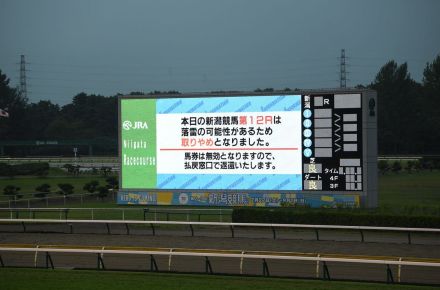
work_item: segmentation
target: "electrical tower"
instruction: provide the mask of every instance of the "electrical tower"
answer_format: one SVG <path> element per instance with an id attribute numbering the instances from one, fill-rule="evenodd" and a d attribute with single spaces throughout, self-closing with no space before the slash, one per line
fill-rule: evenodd
<path id="1" fill-rule="evenodd" d="M 346 75 L 346 64 L 345 49 L 341 49 L 340 64 L 340 88 L 346 88 L 346 80 L 347 82 Z"/>
<path id="2" fill-rule="evenodd" d="M 27 93 L 26 76 L 26 69 L 25 65 L 26 65 L 25 59 L 25 55 L 21 55 L 20 66 L 20 82 L 19 91 L 22 98 L 27 99 Z"/>

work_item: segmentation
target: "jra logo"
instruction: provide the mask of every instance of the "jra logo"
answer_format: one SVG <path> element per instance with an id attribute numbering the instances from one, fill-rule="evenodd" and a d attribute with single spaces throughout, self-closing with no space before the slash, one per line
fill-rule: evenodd
<path id="1" fill-rule="evenodd" d="M 148 129 L 148 126 L 147 122 L 138 121 L 132 122 L 127 120 L 123 122 L 122 126 L 124 130 L 139 129 Z"/>

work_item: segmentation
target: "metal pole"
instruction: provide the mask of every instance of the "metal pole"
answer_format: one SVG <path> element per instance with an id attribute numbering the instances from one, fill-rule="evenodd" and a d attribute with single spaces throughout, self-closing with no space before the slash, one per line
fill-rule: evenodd
<path id="1" fill-rule="evenodd" d="M 168 271 L 171 271 L 171 265 L 172 257 L 172 253 L 173 249 L 170 249 L 170 251 L 168 263 Z"/>
<path id="2" fill-rule="evenodd" d="M 320 254 L 318 254 L 317 257 L 318 258 L 316 262 L 316 265 L 315 276 L 318 280 L 319 276 L 320 260 L 319 261 Z"/>
<path id="3" fill-rule="evenodd" d="M 240 275 L 244 274 L 243 273 L 243 269 L 244 255 L 245 252 L 243 251 L 241 252 L 240 267 Z"/>

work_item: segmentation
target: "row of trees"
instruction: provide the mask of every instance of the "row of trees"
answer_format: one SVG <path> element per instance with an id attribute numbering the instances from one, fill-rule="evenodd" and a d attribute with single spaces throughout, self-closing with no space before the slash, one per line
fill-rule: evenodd
<path id="1" fill-rule="evenodd" d="M 439 144 L 440 136 L 440 54 L 433 62 L 426 65 L 423 75 L 422 83 L 418 83 L 412 79 L 406 63 L 399 65 L 395 61 L 390 61 L 381 68 L 375 79 L 368 87 L 377 91 L 378 95 L 378 135 L 379 153 L 384 154 L 440 154 L 440 148 Z"/>
<path id="2" fill-rule="evenodd" d="M 426 65 L 421 84 L 412 79 L 406 63 L 398 64 L 394 61 L 387 62 L 380 70 L 371 84 L 357 86 L 375 89 L 378 93 L 378 138 L 380 154 L 423 154 L 440 153 L 440 147 L 437 143 L 440 139 L 440 55 Z M 18 94 L 17 90 L 10 87 L 8 77 L 0 72 L 0 108 L 9 110 L 9 118 L 0 118 L 0 140 L 13 140 L 84 139 L 107 138 L 115 140 L 117 136 L 117 96 L 108 97 L 81 93 L 73 97 L 72 102 L 62 107 L 49 101 L 40 101 L 36 103 L 30 103 Z M 261 92 L 270 92 L 274 90 L 269 88 L 255 90 Z M 111 148 L 109 154 L 116 154 L 116 148 Z M 150 92 L 155 95 L 163 93 L 158 91 Z M 173 90 L 165 93 L 179 93 Z M 142 92 L 135 92 L 132 94 L 142 94 Z M 291 91 L 287 87 L 284 91 Z"/>
<path id="3" fill-rule="evenodd" d="M 118 178 L 115 176 L 110 176 L 106 178 L 106 184 L 102 185 L 97 181 L 93 180 L 85 184 L 82 189 L 89 193 L 97 193 L 99 197 L 103 198 L 108 194 L 110 190 L 118 190 Z M 67 183 L 61 183 L 57 184 L 57 188 L 55 191 L 55 193 L 66 196 L 73 194 L 75 188 L 73 184 Z M 18 199 L 23 196 L 20 192 L 21 188 L 17 186 L 13 185 L 6 185 L 3 190 L 5 195 L 9 196 L 13 199 Z M 40 198 L 44 197 L 48 194 L 53 193 L 53 191 L 50 184 L 44 183 L 35 187 L 35 192 L 33 195 Z"/>

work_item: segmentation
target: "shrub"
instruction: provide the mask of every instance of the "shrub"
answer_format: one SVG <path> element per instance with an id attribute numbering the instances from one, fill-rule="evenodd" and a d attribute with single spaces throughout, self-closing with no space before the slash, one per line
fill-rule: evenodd
<path id="1" fill-rule="evenodd" d="M 72 194 L 74 189 L 74 186 L 72 184 L 66 183 L 62 183 L 64 184 L 58 184 L 59 190 L 60 188 L 59 194 L 68 195 Z"/>
<path id="2" fill-rule="evenodd" d="M 89 182 L 84 185 L 83 189 L 90 193 L 94 193 L 97 189 L 99 185 L 99 182 L 95 180 L 93 180 Z"/>
<path id="3" fill-rule="evenodd" d="M 118 189 L 118 177 L 116 176 L 110 176 L 106 178 L 106 181 L 109 189 Z"/>
<path id="4" fill-rule="evenodd" d="M 401 162 L 396 160 L 397 161 L 393 162 L 392 167 L 392 171 L 396 173 L 400 172 L 402 169 L 402 167 Z"/>
<path id="5" fill-rule="evenodd" d="M 0 176 L 7 176 L 11 177 L 21 175 L 30 175 L 45 176 L 48 174 L 49 168 L 49 164 L 46 162 L 41 162 L 37 163 L 26 163 L 14 165 L 3 164 L 5 163 L 0 164 Z"/>
<path id="6" fill-rule="evenodd" d="M 98 197 L 102 199 L 107 196 L 107 195 L 109 191 L 107 187 L 102 186 L 97 189 L 98 191 Z"/>
<path id="7" fill-rule="evenodd" d="M 380 172 L 382 175 L 386 173 L 389 169 L 389 165 L 387 161 L 385 160 L 380 160 L 378 163 L 378 168 Z"/>
<path id="8" fill-rule="evenodd" d="M 5 195 L 10 195 L 10 196 L 19 194 L 20 189 L 21 188 L 13 185 L 6 185 L 3 190 Z"/>
<path id="9" fill-rule="evenodd" d="M 35 190 L 39 192 L 48 193 L 50 192 L 51 186 L 50 184 L 45 183 L 43 184 L 42 184 L 36 187 Z"/>
<path id="10" fill-rule="evenodd" d="M 233 222 L 266 223 L 307 224 L 338 225 L 386 226 L 393 227 L 427 227 L 440 228 L 440 216 L 432 215 L 419 215 L 419 212 L 415 211 L 413 212 L 418 215 L 385 213 L 380 211 L 375 212 L 370 210 L 349 210 L 318 209 L 314 210 L 270 209 L 238 208 L 233 210 L 232 217 Z"/>
<path id="11" fill-rule="evenodd" d="M 38 192 L 33 195 L 36 197 L 37 197 L 41 198 L 46 196 L 46 194 L 50 192 L 51 185 L 49 184 L 45 183 L 36 187 L 35 190 Z"/>

